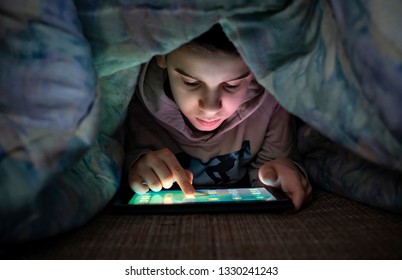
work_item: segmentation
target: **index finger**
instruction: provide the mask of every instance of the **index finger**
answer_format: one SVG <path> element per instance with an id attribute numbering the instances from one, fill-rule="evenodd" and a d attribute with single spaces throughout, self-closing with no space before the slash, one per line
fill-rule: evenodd
<path id="1" fill-rule="evenodd" d="M 173 155 L 172 157 L 168 157 L 166 163 L 170 170 L 171 170 L 172 174 L 176 181 L 176 182 L 179 186 L 185 195 L 194 195 L 195 191 L 195 190 L 191 183 L 190 182 L 186 172 L 185 171 L 177 160 L 175 156 Z"/>

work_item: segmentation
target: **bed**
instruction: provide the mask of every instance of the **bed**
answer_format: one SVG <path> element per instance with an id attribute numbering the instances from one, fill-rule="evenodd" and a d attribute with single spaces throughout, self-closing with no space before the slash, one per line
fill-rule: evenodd
<path id="1" fill-rule="evenodd" d="M 396 213 L 402 212 L 402 52 L 402 34 L 400 30 L 402 3 L 398 1 L 278 1 L 228 0 L 224 1 L 68 0 L 36 0 L 25 2 L 5 0 L 0 3 L 0 240 L 5 241 L 30 240 L 52 236 L 82 226 L 108 205 L 121 185 L 124 154 L 124 122 L 128 105 L 131 100 L 140 66 L 156 54 L 166 53 L 197 36 L 219 22 L 261 84 L 273 94 L 283 107 L 299 119 L 298 148 L 304 159 L 309 178 L 313 185 L 355 201 Z"/>

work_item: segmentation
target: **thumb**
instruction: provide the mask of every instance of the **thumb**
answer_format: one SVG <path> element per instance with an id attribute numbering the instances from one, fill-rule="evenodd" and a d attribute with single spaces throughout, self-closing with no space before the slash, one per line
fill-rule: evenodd
<path id="1" fill-rule="evenodd" d="M 264 184 L 275 187 L 276 186 L 278 186 L 278 177 L 276 172 L 275 169 L 268 165 L 264 165 L 264 166 L 260 168 L 259 173 L 259 178 Z"/>

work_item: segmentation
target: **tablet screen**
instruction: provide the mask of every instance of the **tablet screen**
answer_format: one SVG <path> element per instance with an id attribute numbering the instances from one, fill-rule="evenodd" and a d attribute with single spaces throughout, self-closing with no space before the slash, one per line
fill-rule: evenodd
<path id="1" fill-rule="evenodd" d="M 231 202 L 261 201 L 271 201 L 276 199 L 266 188 L 230 188 L 228 189 L 197 189 L 194 196 L 187 196 L 180 190 L 163 190 L 159 192 L 154 192 L 150 191 L 142 195 L 136 194 L 133 195 L 128 204 L 135 205 L 146 205 L 150 204 L 155 205 L 178 204 L 210 203 Z"/>

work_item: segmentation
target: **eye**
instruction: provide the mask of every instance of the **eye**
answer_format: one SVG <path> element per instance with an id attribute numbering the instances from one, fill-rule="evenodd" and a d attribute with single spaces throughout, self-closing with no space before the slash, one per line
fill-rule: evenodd
<path id="1" fill-rule="evenodd" d="M 181 76 L 181 80 L 184 85 L 189 88 L 193 89 L 197 87 L 198 85 L 199 87 L 200 81 L 191 78 L 183 75 L 179 75 Z"/>
<path id="2" fill-rule="evenodd" d="M 184 85 L 188 86 L 186 87 L 190 87 L 192 88 L 197 87 L 199 84 L 199 82 L 188 82 L 184 80 L 183 81 Z"/>
<path id="3" fill-rule="evenodd" d="M 223 86 L 226 90 L 231 91 L 233 91 L 240 87 L 241 84 L 240 83 L 238 84 L 230 84 L 226 83 L 224 84 L 223 85 Z"/>

